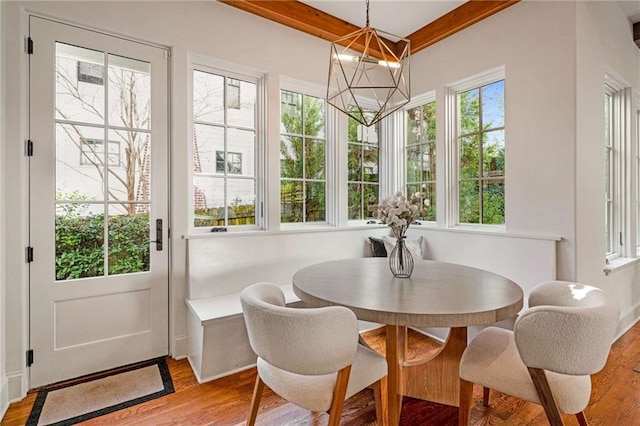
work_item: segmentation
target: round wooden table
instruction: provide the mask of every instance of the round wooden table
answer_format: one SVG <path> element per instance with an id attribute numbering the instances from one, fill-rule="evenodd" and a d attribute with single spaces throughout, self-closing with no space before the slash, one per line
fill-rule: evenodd
<path id="1" fill-rule="evenodd" d="M 467 343 L 467 326 L 487 324 L 515 316 L 523 306 L 523 291 L 516 283 L 502 276 L 479 269 L 456 264 L 416 259 L 413 273 L 410 278 L 396 278 L 391 275 L 387 258 L 353 258 L 319 263 L 300 270 L 293 275 L 293 289 L 300 299 L 313 306 L 341 305 L 350 308 L 360 320 L 386 324 L 386 354 L 389 370 L 389 420 L 392 425 L 398 425 L 403 395 L 455 406 L 460 404 L 459 362 Z M 440 350 L 423 360 L 405 362 L 407 326 L 424 327 L 450 327 L 449 337 Z"/>

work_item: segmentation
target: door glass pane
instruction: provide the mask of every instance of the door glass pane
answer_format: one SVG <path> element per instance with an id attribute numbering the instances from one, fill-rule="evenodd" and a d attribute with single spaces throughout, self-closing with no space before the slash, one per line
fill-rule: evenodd
<path id="1" fill-rule="evenodd" d="M 149 204 L 122 204 L 109 206 L 108 233 L 108 275 L 114 275 L 150 271 L 150 261 Z"/>
<path id="2" fill-rule="evenodd" d="M 81 195 L 70 194 L 63 201 L 56 204 L 55 233 L 56 266 L 55 270 L 56 280 L 67 280 L 100 276 L 104 275 L 104 205 L 85 202 L 81 199 Z"/>
<path id="3" fill-rule="evenodd" d="M 108 175 L 108 187 L 109 199 L 113 201 L 131 202 L 136 201 L 149 201 L 150 187 L 150 168 L 151 148 L 150 133 L 133 131 L 111 130 L 109 134 L 109 160 L 107 165 Z"/>
<path id="4" fill-rule="evenodd" d="M 113 55 L 108 55 L 109 68 L 108 73 L 108 89 L 109 125 L 135 129 L 150 129 L 150 114 L 151 105 L 150 98 L 151 84 L 150 67 L 149 63 Z"/>
<path id="5" fill-rule="evenodd" d="M 96 201 L 104 200 L 104 180 L 105 167 L 104 163 L 106 159 L 103 142 L 104 132 L 102 128 L 77 125 L 61 124 L 56 124 L 56 160 L 55 164 L 56 176 L 56 199 L 66 199 L 70 193 L 85 200 Z"/>
<path id="6" fill-rule="evenodd" d="M 56 43 L 56 77 L 55 114 L 56 119 L 96 124 L 104 124 L 104 53 L 61 43 Z"/>

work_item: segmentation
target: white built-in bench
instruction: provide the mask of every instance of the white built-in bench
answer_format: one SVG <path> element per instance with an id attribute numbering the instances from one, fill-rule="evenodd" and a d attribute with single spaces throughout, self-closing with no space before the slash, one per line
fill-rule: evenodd
<path id="1" fill-rule="evenodd" d="M 239 293 L 228 294 L 186 301 L 189 311 L 189 361 L 196 375 L 198 382 L 202 383 L 256 365 L 256 356 L 248 346 L 248 338 L 245 327 Z M 285 300 L 288 306 L 302 306 L 303 304 L 293 291 L 291 285 L 280 286 L 285 294 Z M 211 353 L 214 349 L 215 354 Z"/>
<path id="2" fill-rule="evenodd" d="M 379 236 L 388 234 L 387 228 L 377 228 L 346 231 L 266 234 L 256 233 L 245 235 L 219 235 L 189 238 L 187 259 L 188 283 L 189 294 L 185 302 L 188 307 L 188 358 L 198 382 L 202 383 L 252 367 L 256 361 L 256 356 L 250 348 L 238 293 L 252 283 L 268 281 L 282 286 L 288 306 L 305 306 L 292 291 L 292 275 L 301 268 L 319 262 L 350 257 L 361 257 L 371 255 L 366 241 L 368 236 Z M 361 322 L 361 330 L 373 328 L 374 324 Z"/>
<path id="3" fill-rule="evenodd" d="M 372 255 L 366 241 L 368 236 L 380 237 L 389 233 L 387 227 L 372 227 L 316 232 L 300 232 L 224 234 L 189 237 L 187 246 L 188 293 L 186 303 L 188 307 L 188 358 L 199 383 L 203 383 L 253 366 L 257 360 L 249 344 L 238 293 L 252 283 L 267 281 L 283 286 L 287 302 L 295 306 L 302 305 L 291 289 L 292 276 L 301 268 L 324 261 Z M 540 282 L 555 278 L 556 238 L 505 235 L 485 233 L 455 232 L 416 226 L 409 229 L 409 237 L 424 236 L 423 255 L 426 258 L 477 267 L 503 275 L 523 287 L 526 296 L 531 288 Z M 446 330 L 424 330 L 430 334 L 440 338 L 446 337 Z M 361 330 L 372 329 L 375 324 L 361 322 Z"/>

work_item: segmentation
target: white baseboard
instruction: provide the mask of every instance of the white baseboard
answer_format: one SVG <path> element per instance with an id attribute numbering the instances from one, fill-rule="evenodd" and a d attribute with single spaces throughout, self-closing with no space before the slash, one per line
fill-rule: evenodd
<path id="1" fill-rule="evenodd" d="M 181 336 L 177 336 L 174 340 L 173 350 L 171 355 L 175 359 L 182 359 L 187 357 L 188 351 L 188 335 L 183 335 Z"/>
<path id="2" fill-rule="evenodd" d="M 0 378 L 0 420 L 4 417 L 9 405 L 8 386 L 8 381 L 6 375 L 2 375 Z"/>
<path id="3" fill-rule="evenodd" d="M 9 403 L 16 402 L 22 400 L 26 396 L 28 389 L 28 384 L 27 377 L 24 371 L 17 371 L 19 372 L 7 373 L 7 381 L 8 397 Z"/>
<path id="4" fill-rule="evenodd" d="M 639 304 L 631 308 L 621 315 L 621 317 L 618 323 L 618 333 L 615 338 L 616 340 L 624 334 L 640 320 L 640 304 Z"/>

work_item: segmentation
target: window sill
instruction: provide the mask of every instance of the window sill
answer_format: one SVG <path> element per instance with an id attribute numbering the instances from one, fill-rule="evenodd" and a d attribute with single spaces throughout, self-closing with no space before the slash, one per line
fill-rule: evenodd
<path id="1" fill-rule="evenodd" d="M 634 258 L 621 257 L 612 259 L 609 263 L 605 265 L 604 270 L 605 275 L 609 275 L 613 273 L 621 270 L 640 262 L 640 258 Z"/>

